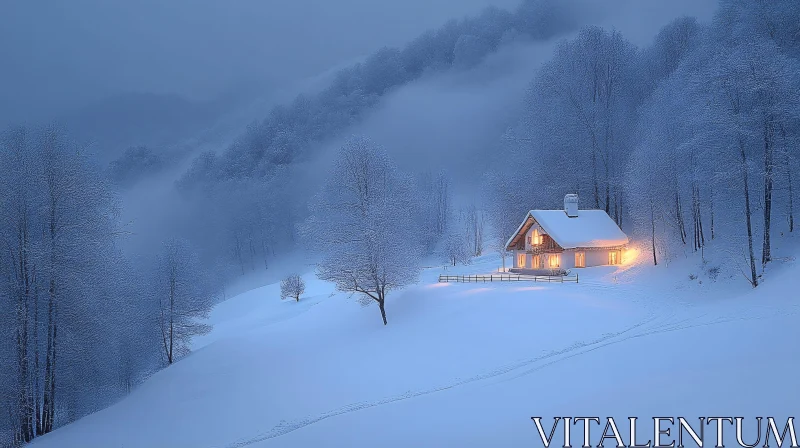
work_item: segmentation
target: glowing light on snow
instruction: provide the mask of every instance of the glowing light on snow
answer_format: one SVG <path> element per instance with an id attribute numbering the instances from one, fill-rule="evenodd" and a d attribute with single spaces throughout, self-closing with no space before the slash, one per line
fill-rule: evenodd
<path id="1" fill-rule="evenodd" d="M 492 288 L 476 288 L 468 290 L 462 292 L 461 294 L 464 295 L 470 295 L 484 293 L 490 291 L 492 291 Z"/>
<path id="2" fill-rule="evenodd" d="M 519 292 L 529 291 L 544 290 L 548 288 L 541 286 L 531 286 L 529 287 L 521 287 L 515 288 L 512 290 Z"/>
<path id="3" fill-rule="evenodd" d="M 429 289 L 436 288 L 445 287 L 450 286 L 450 283 L 433 283 L 426 286 L 424 287 L 427 288 L 431 288 Z"/>
<path id="4" fill-rule="evenodd" d="M 630 265 L 634 264 L 640 253 L 640 249 L 636 248 L 627 248 L 624 252 L 622 259 L 622 264 L 626 265 Z"/>

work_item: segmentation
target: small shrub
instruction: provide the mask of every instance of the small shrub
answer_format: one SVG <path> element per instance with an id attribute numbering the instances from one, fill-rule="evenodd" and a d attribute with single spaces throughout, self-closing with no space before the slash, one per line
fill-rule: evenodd
<path id="1" fill-rule="evenodd" d="M 300 276 L 296 274 L 292 274 L 281 281 L 280 288 L 281 301 L 282 300 L 288 297 L 295 298 L 296 301 L 299 301 L 299 297 L 303 294 L 305 286 L 304 282 Z"/>
<path id="2" fill-rule="evenodd" d="M 709 278 L 713 281 L 716 281 L 718 277 L 720 272 L 720 268 L 718 267 L 712 267 L 707 270 L 707 274 Z"/>
<path id="3" fill-rule="evenodd" d="M 689 274 L 689 279 L 692 281 L 696 280 L 698 278 L 697 275 L 693 274 Z"/>

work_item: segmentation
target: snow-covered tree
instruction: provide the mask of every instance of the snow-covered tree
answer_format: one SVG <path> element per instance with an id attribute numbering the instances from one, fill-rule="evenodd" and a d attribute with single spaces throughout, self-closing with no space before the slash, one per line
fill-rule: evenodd
<path id="1" fill-rule="evenodd" d="M 714 142 L 722 153 L 718 153 L 718 160 L 724 164 L 724 160 L 737 160 L 731 165 L 739 167 L 737 176 L 731 175 L 734 179 L 739 179 L 745 208 L 744 213 L 747 231 L 749 270 L 749 279 L 755 287 L 758 283 L 754 245 L 755 229 L 753 224 L 755 208 L 754 181 L 760 178 L 762 182 L 763 214 L 761 225 L 763 235 L 761 261 L 762 269 L 771 259 L 772 197 L 776 180 L 777 150 L 780 143 L 779 133 L 797 119 L 800 102 L 797 89 L 799 68 L 796 60 L 784 57 L 773 42 L 763 39 L 753 39 L 732 47 L 723 47 L 709 62 L 704 74 L 709 78 L 708 88 L 711 107 L 709 115 L 709 132 Z"/>
<path id="2" fill-rule="evenodd" d="M 208 333 L 211 328 L 201 320 L 207 316 L 215 302 L 215 292 L 197 259 L 196 255 L 187 242 L 177 239 L 170 239 L 165 242 L 153 273 L 153 293 L 158 304 L 158 325 L 161 338 L 163 354 L 167 364 L 171 364 L 190 352 L 191 337 Z"/>
<path id="3" fill-rule="evenodd" d="M 696 51 L 702 42 L 703 30 L 697 20 L 692 17 L 681 17 L 674 20 L 665 26 L 657 33 L 651 46 L 644 48 L 636 59 L 637 75 L 640 79 L 638 83 L 640 100 L 644 99 L 653 92 L 660 82 L 676 71 L 686 57 Z"/>
<path id="4" fill-rule="evenodd" d="M 518 177 L 537 187 L 533 189 L 541 206 L 554 207 L 563 199 L 564 191 L 578 192 L 592 207 L 603 209 L 619 224 L 623 222 L 622 174 L 618 168 L 626 164 L 631 145 L 632 129 L 630 123 L 634 120 L 638 87 L 634 81 L 636 48 L 618 32 L 609 32 L 597 27 L 590 27 L 581 31 L 575 39 L 563 42 L 557 48 L 553 59 L 544 65 L 532 84 L 526 102 L 526 110 L 518 128 L 527 130 L 530 143 Z"/>
<path id="5" fill-rule="evenodd" d="M 486 220 L 485 214 L 474 204 L 470 204 L 461 210 L 459 220 L 463 228 L 464 235 L 468 243 L 468 251 L 471 256 L 477 257 L 483 255 L 484 245 L 484 239 Z"/>
<path id="6" fill-rule="evenodd" d="M 793 209 L 792 148 L 797 140 L 800 103 L 796 86 L 800 83 L 798 61 L 792 57 L 781 20 L 772 9 L 782 3 L 742 2 L 731 0 L 724 3 L 700 44 L 686 45 L 687 32 L 693 28 L 686 23 L 665 29 L 665 35 L 678 42 L 662 41 L 661 48 L 689 49 L 672 71 L 663 78 L 640 110 L 637 148 L 632 158 L 627 191 L 636 220 L 636 231 L 641 235 L 647 234 L 653 247 L 661 246 L 663 251 L 683 247 L 702 252 L 707 241 L 722 238 L 724 246 L 743 262 L 740 267 L 753 287 L 759 284 L 760 273 L 771 260 L 771 234 L 774 226 L 773 210 L 782 205 L 791 231 Z M 753 9 L 746 19 L 734 19 L 743 13 L 732 6 Z M 654 50 L 645 52 L 650 61 Z"/>
<path id="7" fill-rule="evenodd" d="M 385 301 L 388 293 L 416 281 L 420 271 L 423 248 L 419 233 L 417 197 L 410 177 L 399 173 L 382 147 L 365 137 L 351 137 L 341 148 L 325 184 L 310 204 L 311 215 L 304 225 L 302 231 L 312 248 L 320 252 L 321 258 L 317 270 L 319 278 L 335 283 L 339 290 L 359 294 L 367 303 L 374 302 L 378 304 L 384 324 L 386 324 Z"/>
<path id="8" fill-rule="evenodd" d="M 444 257 L 450 266 L 455 266 L 459 263 L 466 265 L 471 263 L 472 258 L 469 245 L 469 241 L 466 239 L 462 228 L 458 227 L 447 232 L 443 241 L 442 250 Z"/>
<path id="9" fill-rule="evenodd" d="M 109 349 L 125 338 L 135 338 L 137 333 L 116 326 L 122 319 L 123 299 L 119 286 L 126 283 L 125 273 L 112 268 L 121 261 L 113 243 L 118 233 L 117 204 L 99 170 L 57 127 L 37 129 L 13 128 L 0 135 L 0 244 L 4 248 L 0 254 L 0 362 L 4 367 L 0 376 L 0 397 L 5 405 L 0 430 L 8 442 L 27 442 L 109 402 L 120 389 L 118 379 L 120 353 Z"/>
<path id="10" fill-rule="evenodd" d="M 305 284 L 300 276 L 296 274 L 292 274 L 281 281 L 280 286 L 280 296 L 281 300 L 289 297 L 293 298 L 297 301 L 299 301 L 300 296 L 305 292 Z"/>
<path id="11" fill-rule="evenodd" d="M 505 271 L 507 251 L 504 246 L 518 226 L 523 214 L 531 208 L 532 202 L 527 190 L 520 187 L 519 182 L 516 182 L 513 175 L 498 170 L 494 170 L 487 173 L 484 177 L 482 187 L 483 204 L 487 212 L 486 219 L 491 231 L 491 247 L 501 255 L 503 268 Z"/>
<path id="12" fill-rule="evenodd" d="M 445 171 L 441 171 L 434 175 L 429 172 L 423 173 L 419 185 L 420 217 L 426 250 L 431 251 L 440 241 L 448 227 L 448 222 L 451 212 L 451 195 L 449 179 Z"/>

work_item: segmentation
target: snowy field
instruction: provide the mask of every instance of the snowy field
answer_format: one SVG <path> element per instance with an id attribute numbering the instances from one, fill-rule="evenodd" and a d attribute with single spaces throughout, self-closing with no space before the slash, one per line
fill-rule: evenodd
<path id="1" fill-rule="evenodd" d="M 300 302 L 279 300 L 278 285 L 265 286 L 234 297 L 216 307 L 210 319 L 215 331 L 196 340 L 194 353 L 153 377 L 118 404 L 34 441 L 37 448 L 142 447 L 496 447 L 542 446 L 530 416 L 542 416 L 549 426 L 553 416 L 642 416 L 771 416 L 784 418 L 796 414 L 798 341 L 796 293 L 800 288 L 800 269 L 791 258 L 774 263 L 764 284 L 753 292 L 743 278 L 689 279 L 691 261 L 658 267 L 580 269 L 580 283 L 549 284 L 524 282 L 437 284 L 439 273 L 489 273 L 501 264 L 497 256 L 486 256 L 467 267 L 426 269 L 417 285 L 388 296 L 387 305 L 388 326 L 383 326 L 377 306 L 364 307 L 310 274 L 304 276 L 308 287 Z M 579 447 L 581 434 L 576 430 L 573 442 Z"/>

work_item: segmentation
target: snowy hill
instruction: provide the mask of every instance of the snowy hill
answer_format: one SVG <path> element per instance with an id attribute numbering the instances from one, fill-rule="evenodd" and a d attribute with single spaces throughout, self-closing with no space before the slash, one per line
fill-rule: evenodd
<path id="1" fill-rule="evenodd" d="M 591 268 L 580 271 L 580 283 L 555 284 L 520 282 L 441 284 L 435 281 L 444 268 L 426 269 L 418 285 L 389 296 L 387 305 L 388 327 L 382 324 L 377 307 L 362 308 L 355 300 L 333 291 L 332 286 L 306 274 L 307 292 L 299 302 L 278 300 L 278 285 L 271 285 L 236 296 L 217 306 L 210 319 L 215 331 L 196 341 L 195 353 L 157 374 L 119 403 L 34 441 L 36 448 L 123 447 L 434 447 L 541 446 L 530 416 L 542 416 L 549 426 L 553 416 L 615 416 L 624 421 L 628 417 L 733 415 L 786 417 L 796 410 L 794 399 L 800 392 L 794 373 L 797 355 L 797 307 L 791 293 L 800 287 L 800 267 L 791 260 L 775 265 L 770 278 L 754 291 L 742 281 L 694 282 L 680 274 L 684 266 L 676 263 L 667 268 Z M 496 269 L 500 259 L 487 255 L 469 266 L 445 269 L 449 273 L 485 273 Z M 581 433 L 576 429 L 572 440 L 577 447 Z M 596 446 L 602 427 L 591 440 Z"/>

